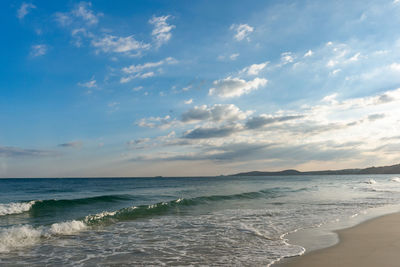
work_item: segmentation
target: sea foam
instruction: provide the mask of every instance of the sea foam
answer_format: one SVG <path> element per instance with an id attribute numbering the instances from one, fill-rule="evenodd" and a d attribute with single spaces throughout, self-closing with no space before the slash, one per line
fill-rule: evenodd
<path id="1" fill-rule="evenodd" d="M 366 181 L 365 182 L 365 183 L 370 184 L 376 184 L 377 183 L 374 179 L 370 179 Z"/>
<path id="2" fill-rule="evenodd" d="M 31 201 L 29 202 L 20 202 L 14 203 L 0 204 L 0 216 L 15 214 L 19 214 L 24 212 L 29 211 L 36 202 L 37 201 Z"/>
<path id="3" fill-rule="evenodd" d="M 33 245 L 39 241 L 43 233 L 41 229 L 36 229 L 28 225 L 22 226 L 17 226 L 3 230 L 0 234 L 0 253 L 8 252 L 14 249 L 21 247 Z"/>
<path id="4" fill-rule="evenodd" d="M 54 236 L 63 235 L 72 235 L 87 229 L 88 227 L 84 222 L 80 221 L 73 220 L 59 223 L 55 223 L 47 228 L 43 227 L 35 228 L 29 225 L 16 226 L 9 228 L 0 231 L 0 253 L 6 253 L 19 248 L 23 247 L 32 246 L 37 243 L 44 238 L 50 238 Z"/>
<path id="5" fill-rule="evenodd" d="M 70 221 L 52 224 L 48 232 L 53 235 L 69 235 L 74 234 L 83 230 L 87 229 L 87 225 L 83 222 L 81 221 L 74 220 Z"/>

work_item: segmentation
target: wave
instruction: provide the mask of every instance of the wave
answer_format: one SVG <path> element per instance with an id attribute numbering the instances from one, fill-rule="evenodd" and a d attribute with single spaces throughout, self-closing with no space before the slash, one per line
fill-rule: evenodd
<path id="1" fill-rule="evenodd" d="M 30 201 L 28 202 L 20 202 L 14 203 L 0 204 L 0 216 L 15 214 L 19 214 L 24 212 L 29 211 L 36 202 L 37 201 Z"/>
<path id="2" fill-rule="evenodd" d="M 8 252 L 12 250 L 27 246 L 31 246 L 39 242 L 43 239 L 61 235 L 72 235 L 91 228 L 102 225 L 106 225 L 119 222 L 154 216 L 161 216 L 169 213 L 176 214 L 184 211 L 185 208 L 189 208 L 196 205 L 211 204 L 215 202 L 224 201 L 263 198 L 264 197 L 272 198 L 280 196 L 284 191 L 296 192 L 306 190 L 306 188 L 291 190 L 288 188 L 272 188 L 255 192 L 251 192 L 229 195 L 220 195 L 204 196 L 186 199 L 180 198 L 171 201 L 145 205 L 134 206 L 113 211 L 106 211 L 75 220 L 57 223 L 47 226 L 42 226 L 35 228 L 29 225 L 16 226 L 0 231 L 0 253 Z M 100 197 L 66 200 L 55 200 L 33 201 L 25 203 L 11 203 L 6 205 L 16 204 L 30 204 L 18 210 L 18 212 L 24 212 L 28 210 L 50 208 L 69 207 L 73 205 L 88 204 L 100 201 L 113 201 L 131 199 L 131 196 L 100 196 Z M 254 232 L 257 235 L 263 235 L 262 233 Z M 8 214 L 14 214 L 9 211 Z M 269 237 L 264 235 L 265 239 Z"/>
<path id="3" fill-rule="evenodd" d="M 172 213 L 178 213 L 183 212 L 185 208 L 187 208 L 198 205 L 205 205 L 220 201 L 249 199 L 266 198 L 264 197 L 272 198 L 281 196 L 282 192 L 289 189 L 285 188 L 273 188 L 269 189 L 253 192 L 249 192 L 230 195 L 220 195 L 204 196 L 185 199 L 186 198 L 181 198 L 166 202 L 160 202 L 155 204 L 134 206 L 110 212 L 104 212 L 86 216 L 83 220 L 86 224 L 92 226 L 94 225 L 116 223 L 115 222 L 131 220 L 147 217 L 156 216 Z M 292 192 L 307 190 L 307 188 L 302 188 L 297 190 L 291 191 Z"/>
<path id="4" fill-rule="evenodd" d="M 47 228 L 43 227 L 35 228 L 29 225 L 16 226 L 9 228 L 0 231 L 0 253 L 6 253 L 16 249 L 34 245 L 40 241 L 45 238 L 50 238 L 54 236 L 67 235 L 72 235 L 77 233 L 88 228 L 88 226 L 81 221 L 71 220 L 73 221 L 68 221 L 59 223 L 55 223 Z"/>
<path id="5" fill-rule="evenodd" d="M 51 211 L 55 209 L 68 208 L 75 206 L 84 205 L 88 205 L 97 203 L 102 202 L 115 202 L 125 200 L 131 200 L 135 198 L 133 196 L 125 195 L 103 195 L 105 196 L 100 196 L 84 198 L 74 199 L 62 199 L 58 200 L 54 199 L 44 200 L 34 200 L 27 202 L 18 202 L 14 203 L 0 204 L 0 216 L 9 215 L 20 214 L 26 212 L 31 212 L 33 216 L 38 213 L 46 211 Z"/>

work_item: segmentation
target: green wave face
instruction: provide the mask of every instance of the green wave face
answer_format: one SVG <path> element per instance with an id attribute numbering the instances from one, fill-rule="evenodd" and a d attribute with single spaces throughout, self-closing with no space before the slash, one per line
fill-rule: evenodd
<path id="1" fill-rule="evenodd" d="M 102 224 L 109 224 L 121 221 L 128 221 L 147 217 L 181 213 L 196 205 L 208 205 L 216 203 L 214 202 L 237 200 L 247 200 L 263 198 L 275 198 L 281 196 L 283 192 L 287 188 L 273 188 L 255 192 L 251 192 L 229 195 L 220 195 L 206 196 L 184 199 L 178 199 L 166 202 L 160 202 L 155 204 L 135 206 L 125 208 L 112 212 L 105 212 L 93 215 L 89 215 L 82 219 L 85 223 L 92 226 Z"/>
<path id="2" fill-rule="evenodd" d="M 54 212 L 58 212 L 83 205 L 87 205 L 88 206 L 93 204 L 102 203 L 109 203 L 121 201 L 126 200 L 133 200 L 134 197 L 127 195 L 106 195 L 100 196 L 85 198 L 75 199 L 63 199 L 57 200 L 53 199 L 36 201 L 32 206 L 29 211 L 30 215 L 33 217 L 50 214 Z"/>

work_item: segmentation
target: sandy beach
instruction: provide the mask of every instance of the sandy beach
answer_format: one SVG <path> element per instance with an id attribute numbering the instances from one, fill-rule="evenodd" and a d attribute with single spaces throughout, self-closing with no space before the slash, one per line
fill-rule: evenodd
<path id="1" fill-rule="evenodd" d="M 282 267 L 334 267 L 344 267 L 348 266 L 354 267 L 359 266 L 366 267 L 387 266 L 385 267 L 395 266 L 399 266 L 400 253 L 400 233 L 399 229 L 400 221 L 400 213 L 395 213 L 367 221 L 354 227 L 338 231 L 340 242 L 333 246 L 325 249 L 313 251 L 302 256 L 291 259 L 278 265 Z"/>

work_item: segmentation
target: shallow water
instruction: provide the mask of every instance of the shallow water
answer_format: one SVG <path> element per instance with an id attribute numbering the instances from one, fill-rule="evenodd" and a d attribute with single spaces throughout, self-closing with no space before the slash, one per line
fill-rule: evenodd
<path id="1" fill-rule="evenodd" d="M 37 266 L 50 265 L 80 266 L 167 265 L 217 265 L 266 266 L 282 258 L 305 253 L 301 245 L 293 245 L 285 239 L 286 234 L 301 229 L 307 229 L 324 225 L 338 220 L 344 222 L 378 207 L 386 207 L 400 203 L 400 179 L 394 179 L 396 175 L 350 176 L 294 176 L 272 177 L 209 177 L 187 178 L 130 178 L 96 179 L 90 178 L 68 179 L 0 179 L 0 264 Z"/>

